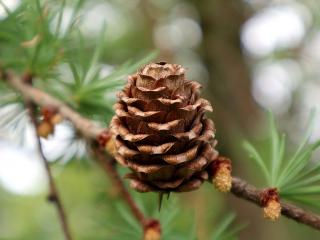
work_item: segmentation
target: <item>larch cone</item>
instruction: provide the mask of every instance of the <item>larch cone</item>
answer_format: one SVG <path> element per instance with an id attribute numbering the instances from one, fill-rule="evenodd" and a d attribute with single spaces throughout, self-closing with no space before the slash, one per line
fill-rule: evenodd
<path id="1" fill-rule="evenodd" d="M 146 65 L 135 74 L 128 77 L 128 81 L 125 87 L 118 95 L 119 100 L 115 105 L 115 115 L 112 120 L 111 127 L 116 147 L 115 159 L 122 165 L 131 169 L 132 173 L 125 175 L 130 179 L 132 187 L 140 192 L 180 192 L 191 191 L 199 188 L 204 181 L 208 179 L 207 166 L 216 159 L 219 153 L 215 150 L 216 140 L 214 140 L 215 128 L 213 122 L 204 116 L 206 111 L 213 111 L 210 103 L 199 96 L 200 83 L 185 79 L 185 69 L 180 65 L 161 62 Z"/>

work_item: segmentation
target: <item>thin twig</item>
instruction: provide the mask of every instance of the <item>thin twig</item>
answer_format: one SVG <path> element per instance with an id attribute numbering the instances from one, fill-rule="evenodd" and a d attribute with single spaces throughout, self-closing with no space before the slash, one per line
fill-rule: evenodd
<path id="1" fill-rule="evenodd" d="M 62 116 L 72 122 L 75 128 L 85 136 L 92 139 L 96 139 L 103 131 L 103 129 L 98 127 L 92 123 L 93 122 L 81 116 L 81 115 L 73 110 L 62 102 L 53 97 L 46 93 L 40 90 L 22 83 L 20 79 L 9 73 L 7 82 L 12 86 L 12 88 L 19 92 L 26 98 L 33 102 L 39 106 L 51 106 L 56 107 Z M 320 231 L 320 217 L 313 213 L 308 212 L 298 207 L 291 204 L 282 203 L 282 214 L 287 217 L 296 221 L 314 228 Z M 231 190 L 233 194 L 241 198 L 249 201 L 261 206 L 259 196 L 260 190 L 250 185 L 243 180 L 237 178 L 233 178 L 233 185 Z"/>
<path id="2" fill-rule="evenodd" d="M 8 82 L 13 88 L 22 94 L 24 98 L 31 101 L 37 105 L 41 107 L 48 107 L 48 106 L 52 107 L 60 113 L 63 118 L 68 120 L 73 123 L 74 126 L 84 137 L 94 139 L 104 130 L 103 128 L 98 126 L 92 121 L 88 119 L 84 118 L 78 113 L 69 107 L 64 103 L 56 98 L 30 85 L 26 84 L 17 76 L 13 72 L 9 72 L 5 74 Z"/>
<path id="3" fill-rule="evenodd" d="M 120 175 L 118 173 L 115 168 L 115 165 L 108 158 L 103 151 L 96 147 L 92 147 L 93 153 L 94 155 L 99 161 L 104 170 L 113 182 L 114 185 L 117 189 L 121 195 L 124 200 L 130 208 L 133 214 L 137 220 L 141 225 L 144 229 L 144 227 L 147 221 L 147 219 L 142 212 L 138 207 L 128 191 L 125 186 Z"/>
<path id="4" fill-rule="evenodd" d="M 320 216 L 310 212 L 308 212 L 294 205 L 282 202 L 281 201 L 282 215 L 283 215 L 294 220 L 298 222 L 309 226 L 315 229 L 320 230 Z M 239 178 L 234 177 L 232 183 L 232 187 L 231 192 L 238 197 L 244 199 L 253 203 L 261 207 L 262 207 L 260 199 L 260 195 L 262 191 L 251 185 L 245 181 Z"/>
<path id="5" fill-rule="evenodd" d="M 60 113 L 62 117 L 70 121 L 78 131 L 80 133 L 88 140 L 96 140 L 101 133 L 105 131 L 105 129 L 100 127 L 95 124 L 90 120 L 83 117 L 78 113 L 59 100 L 44 92 L 32 86 L 26 84 L 21 81 L 21 79 L 12 73 L 8 73 L 10 74 L 6 74 L 8 83 L 16 90 L 20 92 L 23 96 L 25 98 L 39 106 L 43 107 L 50 106 L 56 109 Z M 93 147 L 92 149 L 94 154 L 99 161 L 104 170 L 114 183 L 121 195 L 124 200 L 130 208 L 133 214 L 144 230 L 152 223 L 157 222 L 157 220 L 151 219 L 146 218 L 134 201 L 130 194 L 127 190 L 121 178 L 114 167 L 114 166 L 108 157 L 99 149 Z"/>
<path id="6" fill-rule="evenodd" d="M 44 155 L 41 142 L 36 130 L 38 125 L 36 111 L 36 106 L 35 104 L 30 102 L 26 102 L 27 108 L 28 108 L 30 117 L 35 129 L 37 145 L 38 151 L 42 160 L 43 164 L 45 168 L 49 183 L 49 191 L 48 200 L 54 204 L 57 210 L 62 228 L 64 235 L 65 239 L 68 240 L 72 240 L 70 230 L 64 208 L 62 203 L 55 183 L 52 174 L 49 164 L 45 156 Z"/>

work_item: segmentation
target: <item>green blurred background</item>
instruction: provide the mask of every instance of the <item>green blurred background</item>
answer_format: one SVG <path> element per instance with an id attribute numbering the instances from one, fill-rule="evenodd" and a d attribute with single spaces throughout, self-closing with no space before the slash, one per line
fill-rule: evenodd
<path id="1" fill-rule="evenodd" d="M 290 141 L 293 145 L 301 139 L 310 109 L 320 104 L 320 74 L 318 65 L 320 61 L 320 2 L 316 0 L 201 0 L 92 0 L 85 2 L 81 12 L 80 28 L 86 41 L 93 44 L 83 51 L 89 57 L 104 24 L 106 25 L 106 34 L 101 58 L 103 74 L 108 75 L 114 68 L 130 59 L 137 59 L 154 50 L 158 51 L 158 60 L 181 64 L 186 67 L 188 78 L 202 83 L 204 96 L 212 102 L 215 111 L 210 116 L 216 123 L 219 152 L 233 159 L 234 175 L 242 177 L 258 187 L 263 187 L 259 170 L 251 163 L 242 147 L 243 139 L 263 140 L 265 129 L 265 110 L 271 109 L 281 130 L 287 132 Z M 52 167 L 69 219 L 75 239 L 139 239 L 139 227 L 106 176 L 94 161 L 83 156 L 85 149 L 83 142 L 74 140 L 70 146 L 72 131 L 66 122 L 57 127 L 55 136 L 43 141 L 46 154 L 52 163 Z M 237 216 L 235 226 L 246 222 L 247 226 L 238 234 L 238 239 L 280 240 L 320 239 L 320 234 L 309 228 L 282 217 L 278 222 L 273 223 L 263 219 L 261 209 L 231 195 L 218 193 L 211 185 L 205 183 L 200 190 L 191 193 L 175 194 L 165 202 L 160 214 L 157 210 L 157 196 L 153 194 L 140 194 L 132 192 L 135 198 L 149 216 L 159 217 L 164 225 L 165 239 L 208 239 L 228 213 L 235 212 Z M 54 207 L 44 200 L 46 196 L 46 178 L 40 161 L 36 155 L 30 126 L 25 132 L 27 140 L 23 145 L 19 144 L 20 135 L 0 131 L 0 239 L 45 239 L 51 240 L 63 239 Z M 67 25 L 72 13 L 72 0 L 65 5 L 62 25 Z M 6 5 L 13 11 L 19 6 L 20 0 L 5 0 Z M 310 141 L 320 138 L 320 127 L 318 123 Z M 5 11 L 0 7 L 0 22 L 6 19 Z M 111 92 L 110 102 L 114 101 L 114 92 Z M 1 117 L 6 114 L 7 109 L 3 109 Z M 5 50 L 4 44 L 0 49 Z"/>

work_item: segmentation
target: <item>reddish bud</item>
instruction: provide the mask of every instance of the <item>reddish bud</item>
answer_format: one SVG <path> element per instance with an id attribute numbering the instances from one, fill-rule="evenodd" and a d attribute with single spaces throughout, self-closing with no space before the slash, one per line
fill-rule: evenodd
<path id="1" fill-rule="evenodd" d="M 277 189 L 275 188 L 270 188 L 263 190 L 260 195 L 260 200 L 262 207 L 263 205 L 264 217 L 273 221 L 277 220 L 280 217 L 281 213 L 281 206 L 280 202 L 279 193 Z"/>
<path id="2" fill-rule="evenodd" d="M 160 222 L 157 220 L 152 219 L 148 221 L 144 228 L 144 240 L 160 240 L 161 238 L 161 229 Z"/>
<path id="3" fill-rule="evenodd" d="M 103 132 L 101 132 L 97 138 L 97 141 L 100 147 L 101 146 L 102 148 L 106 148 L 105 147 L 107 143 L 111 138 L 112 135 L 111 134 L 106 128 Z"/>
<path id="4" fill-rule="evenodd" d="M 62 122 L 63 120 L 63 116 L 62 118 L 61 114 L 57 113 L 55 114 L 51 117 L 50 122 L 52 125 L 56 125 Z"/>
<path id="5" fill-rule="evenodd" d="M 42 115 L 44 120 L 50 122 L 52 117 L 57 113 L 57 111 L 55 107 L 49 106 L 44 106 L 46 107 L 42 107 L 41 110 L 41 115 Z"/>
<path id="6" fill-rule="evenodd" d="M 230 159 L 220 156 L 210 164 L 209 169 L 209 174 L 211 177 L 213 183 L 218 190 L 222 192 L 229 192 L 231 188 L 232 184 L 232 178 L 231 174 L 232 168 Z"/>
<path id="7" fill-rule="evenodd" d="M 27 72 L 23 75 L 22 80 L 23 82 L 27 84 L 32 84 L 33 77 L 31 73 L 29 72 Z"/>
<path id="8" fill-rule="evenodd" d="M 49 135 L 53 133 L 54 129 L 53 125 L 49 122 L 47 121 L 42 121 L 42 123 L 41 121 L 37 127 L 37 132 L 38 136 L 45 138 L 47 138 Z"/>

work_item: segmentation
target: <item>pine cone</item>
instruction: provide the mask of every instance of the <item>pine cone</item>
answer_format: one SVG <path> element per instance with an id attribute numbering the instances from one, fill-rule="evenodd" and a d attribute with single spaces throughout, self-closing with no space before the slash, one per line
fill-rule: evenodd
<path id="1" fill-rule="evenodd" d="M 177 192 L 190 191 L 198 188 L 208 177 L 206 167 L 217 157 L 218 153 L 215 149 L 214 133 L 215 129 L 212 121 L 204 117 L 205 111 L 213 111 L 210 103 L 199 96 L 200 83 L 185 79 L 185 69 L 180 65 L 162 62 L 149 64 L 139 70 L 136 74 L 129 76 L 128 82 L 123 91 L 118 94 L 119 102 L 115 104 L 116 115 L 112 118 L 111 128 L 115 138 L 115 143 L 117 152 L 115 157 L 118 162 L 133 171 L 125 177 L 131 179 L 131 186 L 141 192 L 157 191 L 162 192 Z"/>

